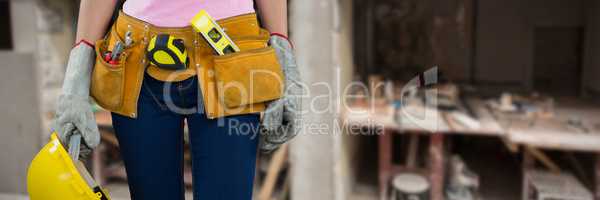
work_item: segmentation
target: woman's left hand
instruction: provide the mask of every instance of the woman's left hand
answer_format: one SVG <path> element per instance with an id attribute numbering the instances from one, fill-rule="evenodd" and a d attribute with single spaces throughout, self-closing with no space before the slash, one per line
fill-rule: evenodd
<path id="1" fill-rule="evenodd" d="M 286 38 L 279 35 L 272 35 L 269 43 L 275 50 L 285 78 L 285 86 L 282 98 L 269 103 L 264 113 L 261 125 L 260 149 L 264 152 L 269 152 L 275 150 L 282 144 L 288 141 L 297 135 L 301 128 L 301 98 L 303 93 L 300 76 L 295 57 L 292 50 L 292 45 Z"/>

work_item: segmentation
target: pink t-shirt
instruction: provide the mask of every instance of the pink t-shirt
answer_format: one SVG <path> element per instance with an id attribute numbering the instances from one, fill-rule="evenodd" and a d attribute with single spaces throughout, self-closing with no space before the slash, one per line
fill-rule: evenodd
<path id="1" fill-rule="evenodd" d="M 207 11 L 216 20 L 254 12 L 253 0 L 126 0 L 123 6 L 123 12 L 131 16 L 159 27 L 181 27 L 188 26 L 190 21 L 196 13 L 203 9 Z"/>

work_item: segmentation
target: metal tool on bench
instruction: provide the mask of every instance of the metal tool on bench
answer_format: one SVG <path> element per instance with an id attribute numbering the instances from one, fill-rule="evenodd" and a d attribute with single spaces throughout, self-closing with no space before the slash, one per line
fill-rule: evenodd
<path id="1" fill-rule="evenodd" d="M 241 51 L 238 47 L 229 37 L 225 32 L 219 25 L 205 10 L 201 10 L 191 21 L 191 24 L 195 31 L 200 33 L 218 55 L 223 55 Z"/>
<path id="2" fill-rule="evenodd" d="M 50 140 L 39 152 L 32 161 L 29 167 L 27 177 L 27 188 L 30 200 L 110 200 L 107 192 L 99 186 L 89 173 L 82 162 L 78 160 L 81 140 L 81 134 L 74 132 L 69 141 L 69 151 L 65 150 L 56 133 L 53 133 Z"/>
<path id="3" fill-rule="evenodd" d="M 470 170 L 462 158 L 458 155 L 453 155 L 449 161 L 449 174 L 447 186 L 445 190 L 446 198 L 449 200 L 473 200 L 478 199 L 478 192 L 480 183 L 479 178 L 477 174 Z"/>

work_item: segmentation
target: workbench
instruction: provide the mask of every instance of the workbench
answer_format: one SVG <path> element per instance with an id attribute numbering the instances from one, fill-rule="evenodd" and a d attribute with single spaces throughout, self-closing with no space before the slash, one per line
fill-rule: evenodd
<path id="1" fill-rule="evenodd" d="M 555 111 L 556 118 L 537 119 L 535 123 L 526 120 L 511 118 L 493 111 L 482 99 L 474 97 L 465 99 L 465 105 L 477 118 L 480 125 L 476 128 L 468 127 L 458 123 L 451 117 L 451 113 L 434 110 L 419 111 L 415 113 L 427 113 L 418 117 L 406 117 L 406 113 L 399 115 L 391 106 L 380 104 L 360 105 L 352 106 L 341 112 L 340 118 L 347 125 L 380 128 L 379 139 L 379 170 L 378 175 L 380 196 L 383 198 L 388 191 L 388 183 L 395 174 L 405 171 L 419 172 L 429 177 L 431 184 L 431 200 L 444 200 L 444 159 L 444 144 L 445 136 L 451 134 L 497 137 L 509 145 L 524 145 L 530 147 L 571 151 L 582 151 L 598 154 L 595 169 L 595 200 L 600 200 L 600 130 L 600 109 L 600 105 L 595 105 L 579 100 L 557 101 Z M 393 139 L 394 134 L 429 135 L 428 164 L 427 169 L 414 169 L 414 160 L 410 154 L 405 165 L 393 165 L 392 160 Z M 573 128 L 560 127 L 571 114 L 581 116 L 585 124 L 590 124 L 592 128 L 585 133 Z M 526 159 L 523 163 L 529 167 L 528 154 L 524 153 Z"/>
<path id="2" fill-rule="evenodd" d="M 574 99 L 558 99 L 554 112 L 554 117 L 550 118 L 537 118 L 533 117 L 525 118 L 504 114 L 494 113 L 497 117 L 499 122 L 506 130 L 509 141 L 518 144 L 533 146 L 544 149 L 564 150 L 590 152 L 600 152 L 600 105 L 595 104 L 587 101 Z M 585 127 L 573 127 L 567 125 L 570 118 L 575 118 L 582 122 Z"/>
<path id="3" fill-rule="evenodd" d="M 393 176 L 398 173 L 405 171 L 413 171 L 429 177 L 431 183 L 432 199 L 441 199 L 443 194 L 444 165 L 443 156 L 443 145 L 444 137 L 443 132 L 447 132 L 448 128 L 438 112 L 428 113 L 427 118 L 416 119 L 418 124 L 413 123 L 409 120 L 401 120 L 403 123 L 396 123 L 393 108 L 379 106 L 373 107 L 359 106 L 345 110 L 342 114 L 342 119 L 345 124 L 359 125 L 365 127 L 377 128 L 380 132 L 378 142 L 379 143 L 378 152 L 379 173 L 378 176 L 380 197 L 385 197 L 388 192 L 388 184 Z M 396 165 L 392 162 L 393 134 L 422 134 L 429 135 L 430 141 L 430 147 L 428 151 L 429 157 L 429 165 L 427 170 L 419 169 L 415 168 L 415 151 L 413 146 L 406 165 Z M 414 141 L 417 140 L 410 138 Z"/>
<path id="4" fill-rule="evenodd" d="M 554 116 L 550 118 L 522 117 L 504 113 L 497 112 L 493 112 L 496 117 L 498 122 L 504 127 L 507 133 L 507 140 L 516 145 L 532 148 L 574 152 L 585 152 L 595 154 L 596 160 L 594 169 L 595 176 L 592 181 L 595 185 L 594 200 L 600 200 L 600 105 L 592 102 L 574 98 L 561 98 L 556 100 L 556 105 L 554 109 Z M 528 151 L 523 151 L 523 160 L 522 165 L 524 172 L 532 169 L 534 164 L 532 156 Z M 530 191 L 530 190 L 525 177 L 523 185 L 523 200 Z M 572 126 L 567 122 L 574 119 L 581 122 L 581 126 Z"/>
<path id="5" fill-rule="evenodd" d="M 486 109 L 478 109 L 472 110 L 482 119 L 478 130 L 474 130 L 449 120 L 448 114 L 434 109 L 430 109 L 423 107 L 405 107 L 404 110 L 399 112 L 390 107 L 384 105 L 358 106 L 351 107 L 341 113 L 341 120 L 348 125 L 356 125 L 365 127 L 378 128 L 381 132 L 378 139 L 379 146 L 378 152 L 379 172 L 378 176 L 380 197 L 384 197 L 388 192 L 388 184 L 393 176 L 398 173 L 407 171 L 419 173 L 429 178 L 431 186 L 431 200 L 442 200 L 444 197 L 445 158 L 444 153 L 444 144 L 445 136 L 449 134 L 492 135 L 496 136 L 503 134 L 500 127 Z M 397 165 L 392 162 L 393 136 L 397 134 L 407 134 L 410 138 L 409 151 L 406 163 L 401 165 Z M 428 164 L 427 169 L 418 169 L 415 165 L 415 149 L 416 137 L 420 135 L 429 136 L 428 159 Z M 474 103 L 482 103 L 475 99 Z"/>

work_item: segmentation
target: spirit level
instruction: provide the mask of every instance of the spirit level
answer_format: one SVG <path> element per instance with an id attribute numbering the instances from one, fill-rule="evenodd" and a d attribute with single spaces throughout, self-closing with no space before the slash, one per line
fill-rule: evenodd
<path id="1" fill-rule="evenodd" d="M 205 10 L 201 10 L 191 21 L 191 23 L 195 31 L 200 33 L 218 55 L 224 55 L 226 54 L 240 51 L 240 50 L 229 37 L 228 37 L 223 28 L 220 27 L 216 22 Z"/>

